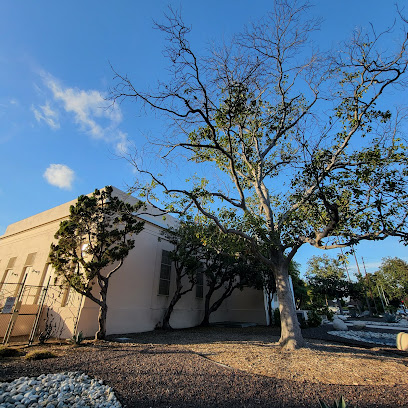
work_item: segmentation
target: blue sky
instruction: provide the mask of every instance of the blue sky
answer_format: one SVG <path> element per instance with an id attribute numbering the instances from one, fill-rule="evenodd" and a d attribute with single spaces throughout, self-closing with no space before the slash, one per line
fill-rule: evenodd
<path id="1" fill-rule="evenodd" d="M 124 189 L 134 178 L 133 169 L 127 162 L 118 158 L 131 141 L 137 146 L 144 144 L 145 138 L 165 131 L 159 120 L 143 117 L 131 103 L 121 105 L 114 110 L 108 109 L 105 98 L 113 76 L 109 63 L 122 73 L 129 73 L 137 86 L 143 88 L 153 84 L 165 74 L 165 61 L 162 54 L 164 42 L 160 32 L 153 29 L 153 20 L 160 20 L 168 4 L 181 8 L 185 21 L 193 27 L 191 42 L 197 50 L 204 49 L 210 41 L 218 41 L 238 31 L 246 24 L 257 19 L 270 9 L 271 1 L 218 0 L 196 1 L 126 1 L 110 2 L 101 0 L 58 2 L 54 1 L 28 0 L 21 2 L 1 0 L 0 5 L 0 150 L 1 154 L 0 211 L 0 234 L 4 232 L 7 225 L 109 184 Z M 357 26 L 368 27 L 370 22 L 382 29 L 393 22 L 395 12 L 394 1 L 380 0 L 316 0 L 313 12 L 324 19 L 318 43 L 324 48 L 345 39 Z M 368 270 L 373 272 L 383 256 L 397 256 L 408 260 L 408 250 L 393 239 L 382 243 L 359 245 L 358 250 L 359 261 L 363 255 Z M 318 252 L 304 247 L 297 258 L 304 270 L 308 258 Z M 396 2 L 403 6 L 405 1 Z"/>

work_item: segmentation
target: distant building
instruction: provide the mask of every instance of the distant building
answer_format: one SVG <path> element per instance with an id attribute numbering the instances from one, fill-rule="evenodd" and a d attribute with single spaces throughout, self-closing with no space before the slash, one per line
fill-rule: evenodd
<path id="1" fill-rule="evenodd" d="M 93 336 L 97 330 L 98 306 L 90 300 L 83 297 L 69 287 L 60 285 L 56 282 L 53 269 L 48 260 L 50 246 L 61 221 L 68 218 L 70 205 L 76 204 L 74 200 L 10 225 L 0 240 L 0 342 L 11 329 L 10 337 L 29 336 L 38 319 L 38 327 L 36 331 L 51 331 L 53 337 L 70 338 L 74 332 L 82 331 L 85 336 Z M 165 222 L 161 217 L 142 216 L 146 222 L 144 230 L 135 237 L 135 247 L 126 259 L 121 269 L 111 278 L 108 293 L 107 334 L 120 334 L 153 330 L 162 317 L 174 290 L 175 282 L 175 273 L 168 259 L 168 251 L 172 250 L 171 244 L 161 237 L 162 229 L 177 222 L 173 217 L 167 217 Z M 237 291 L 225 301 L 218 311 L 212 315 L 211 322 L 227 321 L 252 322 L 265 324 L 265 314 L 263 292 L 246 287 L 242 292 Z M 204 300 L 206 289 L 205 278 L 203 283 L 178 301 L 170 322 L 173 328 L 191 327 L 199 324 L 203 316 Z M 115 188 L 113 194 L 133 203 L 136 199 Z"/>

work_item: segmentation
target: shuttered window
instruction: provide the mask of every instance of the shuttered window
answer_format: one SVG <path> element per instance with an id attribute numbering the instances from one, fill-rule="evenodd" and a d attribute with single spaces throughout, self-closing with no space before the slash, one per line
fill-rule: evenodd
<path id="1" fill-rule="evenodd" d="M 162 253 L 161 266 L 160 272 L 159 289 L 158 295 L 164 295 L 168 296 L 169 294 L 170 283 L 171 271 L 171 263 L 170 252 L 163 249 Z"/>

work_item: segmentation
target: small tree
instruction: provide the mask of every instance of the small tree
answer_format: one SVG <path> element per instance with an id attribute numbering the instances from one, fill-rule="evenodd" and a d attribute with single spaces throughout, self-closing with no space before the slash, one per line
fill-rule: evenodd
<path id="1" fill-rule="evenodd" d="M 201 227 L 197 224 L 183 220 L 177 228 L 170 228 L 164 232 L 165 238 L 174 245 L 174 249 L 169 253 L 175 267 L 176 277 L 176 288 L 172 298 L 167 308 L 161 323 L 161 328 L 166 329 L 171 329 L 170 322 L 170 318 L 175 306 L 182 296 L 193 290 L 196 283 L 197 270 L 198 272 L 201 266 L 200 257 L 203 248 L 201 239 L 199 237 L 199 231 Z M 184 282 L 187 278 L 188 282 L 187 288 L 183 290 L 184 286 Z"/>
<path id="2" fill-rule="evenodd" d="M 382 262 L 378 270 L 375 272 L 373 277 L 375 281 L 376 288 L 380 287 L 387 295 L 390 301 L 395 301 L 397 307 L 403 300 L 405 304 L 408 300 L 408 263 L 401 259 L 396 257 L 392 258 L 388 257 L 382 259 Z"/>
<path id="3" fill-rule="evenodd" d="M 219 308 L 226 299 L 231 296 L 236 289 L 242 290 L 246 286 L 253 286 L 258 276 L 259 271 L 254 264 L 238 253 L 234 255 L 207 249 L 207 255 L 205 259 L 204 270 L 207 286 L 207 292 L 205 296 L 204 315 L 201 326 L 209 326 L 210 315 L 219 309 Z M 212 300 L 214 295 L 219 290 L 219 295 L 216 300 Z"/>
<path id="4" fill-rule="evenodd" d="M 141 232 L 144 225 L 143 221 L 138 220 L 136 213 L 142 206 L 141 202 L 135 205 L 127 203 L 112 195 L 113 188 L 108 186 L 101 190 L 97 190 L 90 196 L 79 196 L 76 204 L 71 206 L 69 219 L 61 222 L 59 229 L 54 236 L 58 240 L 57 244 L 51 244 L 50 259 L 57 274 L 62 277 L 63 281 L 79 293 L 96 303 L 100 308 L 98 317 L 99 329 L 95 336 L 96 339 L 104 339 L 106 334 L 106 320 L 108 308 L 107 301 L 107 294 L 110 277 L 120 269 L 129 252 L 135 246 L 135 242 L 130 236 Z M 96 282 L 99 288 L 99 298 L 94 294 L 93 287 Z"/>
<path id="5" fill-rule="evenodd" d="M 328 300 L 336 299 L 340 310 L 342 312 L 341 301 L 342 298 L 348 295 L 349 291 L 349 284 L 346 278 L 346 273 L 342 262 L 338 259 L 330 258 L 326 255 L 321 256 L 313 256 L 309 261 L 307 274 L 309 283 L 312 288 L 314 295 L 323 296 L 325 301 L 326 306 L 328 306 Z"/>

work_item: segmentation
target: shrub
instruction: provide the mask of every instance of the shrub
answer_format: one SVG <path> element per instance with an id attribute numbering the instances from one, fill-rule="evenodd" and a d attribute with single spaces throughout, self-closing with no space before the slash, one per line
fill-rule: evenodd
<path id="1" fill-rule="evenodd" d="M 0 360 L 1 358 L 12 357 L 16 357 L 20 355 L 21 355 L 21 351 L 18 349 L 10 347 L 2 346 L 0 348 Z"/>
<path id="2" fill-rule="evenodd" d="M 81 331 L 75 335 L 74 334 L 72 338 L 73 342 L 77 345 L 80 345 L 84 339 L 83 332 Z"/>
<path id="3" fill-rule="evenodd" d="M 321 408 L 348 408 L 343 396 L 342 395 L 338 401 L 334 401 L 333 405 L 331 407 L 321 400 L 319 400 Z"/>
<path id="4" fill-rule="evenodd" d="M 44 359 L 53 358 L 57 356 L 53 353 L 49 351 L 45 351 L 38 350 L 29 353 L 24 357 L 28 360 L 40 360 Z"/>
<path id="5" fill-rule="evenodd" d="M 334 312 L 331 310 L 326 306 L 321 309 L 321 314 L 326 316 L 329 321 L 332 321 L 334 316 Z"/>
<path id="6" fill-rule="evenodd" d="M 397 322 L 397 316 L 395 314 L 389 313 L 385 313 L 384 318 L 387 323 L 393 323 Z"/>
<path id="7" fill-rule="evenodd" d="M 308 312 L 308 319 L 307 321 L 308 327 L 317 327 L 321 325 L 322 321 L 321 317 L 318 314 L 316 310 L 311 310 L 309 311 Z"/>

